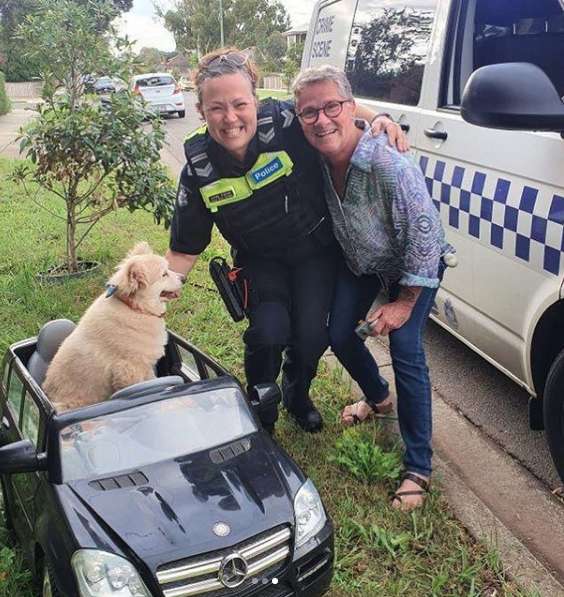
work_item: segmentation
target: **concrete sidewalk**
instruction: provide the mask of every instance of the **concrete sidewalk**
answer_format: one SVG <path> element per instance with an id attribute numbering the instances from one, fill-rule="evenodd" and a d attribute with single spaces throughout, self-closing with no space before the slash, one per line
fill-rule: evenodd
<path id="1" fill-rule="evenodd" d="M 494 444 L 463 416 L 444 401 L 438 393 L 433 392 L 433 433 L 435 480 L 439 481 L 444 494 L 455 515 L 476 539 L 498 550 L 506 572 L 527 590 L 548 597 L 564 597 L 564 505 L 541 483 L 507 454 Z M 391 360 L 386 340 L 370 338 L 367 345 L 379 364 L 382 376 L 394 387 Z M 327 355 L 330 366 L 338 363 L 333 355 Z M 361 393 L 355 383 L 355 390 L 360 397 Z"/>
<path id="2" fill-rule="evenodd" d="M 20 128 L 26 124 L 36 113 L 35 108 L 37 104 L 37 100 L 24 100 L 20 101 L 11 99 L 12 107 L 10 112 L 0 117 L 0 155 L 7 158 L 20 158 L 18 137 Z"/>

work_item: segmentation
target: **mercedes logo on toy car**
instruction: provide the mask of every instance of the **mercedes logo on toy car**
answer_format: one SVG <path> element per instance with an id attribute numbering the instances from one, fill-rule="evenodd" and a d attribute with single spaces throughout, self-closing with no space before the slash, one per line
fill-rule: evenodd
<path id="1" fill-rule="evenodd" d="M 231 554 L 222 561 L 219 573 L 219 580 L 226 588 L 234 588 L 239 586 L 244 582 L 247 577 L 248 569 L 248 565 L 244 558 L 237 554 Z"/>

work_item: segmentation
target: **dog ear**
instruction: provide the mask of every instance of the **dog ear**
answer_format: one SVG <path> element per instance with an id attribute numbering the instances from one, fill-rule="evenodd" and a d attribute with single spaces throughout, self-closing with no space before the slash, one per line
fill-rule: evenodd
<path id="1" fill-rule="evenodd" d="M 148 277 L 148 272 L 143 262 L 133 260 L 127 267 L 127 282 L 128 294 L 132 295 L 140 289 L 149 286 Z"/>
<path id="2" fill-rule="evenodd" d="M 130 296 L 134 294 L 141 288 L 148 286 L 148 273 L 144 263 L 136 259 L 120 264 L 117 270 L 108 281 L 106 287 L 115 287 L 114 291 L 121 295 Z"/>
<path id="3" fill-rule="evenodd" d="M 148 243 L 144 241 L 137 243 L 129 252 L 127 255 L 127 258 L 137 255 L 153 254 L 152 250 Z"/>

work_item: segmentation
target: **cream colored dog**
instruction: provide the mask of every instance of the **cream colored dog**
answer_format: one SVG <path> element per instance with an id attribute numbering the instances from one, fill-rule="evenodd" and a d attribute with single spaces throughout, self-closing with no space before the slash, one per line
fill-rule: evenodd
<path id="1" fill-rule="evenodd" d="M 107 284 L 108 292 L 98 297 L 86 311 L 73 332 L 64 341 L 54 357 L 47 371 L 43 389 L 58 411 L 77 408 L 106 400 L 114 392 L 129 385 L 154 378 L 155 374 L 154 368 L 158 360 L 163 354 L 167 338 L 163 317 L 166 310 L 166 302 L 180 290 L 183 278 L 169 270 L 167 259 L 153 253 L 147 243 L 138 243 L 119 265 Z"/>

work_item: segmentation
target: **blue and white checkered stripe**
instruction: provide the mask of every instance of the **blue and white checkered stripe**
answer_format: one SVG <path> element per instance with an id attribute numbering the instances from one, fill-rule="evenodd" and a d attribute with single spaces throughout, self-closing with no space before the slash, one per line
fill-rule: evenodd
<path id="1" fill-rule="evenodd" d="M 427 156 L 420 156 L 420 164 L 432 199 L 440 213 L 443 224 L 476 238 L 483 244 L 499 250 L 509 257 L 518 259 L 535 269 L 557 275 L 564 270 L 564 196 L 551 193 L 546 189 L 539 189 L 452 163 L 439 160 L 433 161 Z"/>

